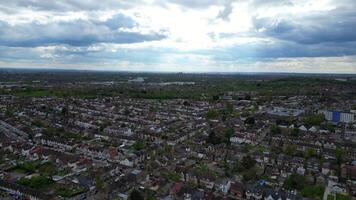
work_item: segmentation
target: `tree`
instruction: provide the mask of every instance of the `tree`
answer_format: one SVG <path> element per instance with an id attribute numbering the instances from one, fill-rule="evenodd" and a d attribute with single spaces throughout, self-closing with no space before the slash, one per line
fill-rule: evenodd
<path id="1" fill-rule="evenodd" d="M 255 123 L 255 118 L 253 117 L 247 117 L 245 121 L 245 124 L 250 125 L 256 124 Z"/>
<path id="2" fill-rule="evenodd" d="M 144 198 L 140 192 L 138 190 L 134 189 L 130 194 L 130 195 L 129 199 L 132 200 L 144 200 Z"/>
<path id="3" fill-rule="evenodd" d="M 311 148 L 307 150 L 305 154 L 306 159 L 307 158 L 316 157 L 317 156 L 317 152 L 315 151 L 316 150 Z"/>
<path id="4" fill-rule="evenodd" d="M 280 127 L 276 125 L 272 125 L 271 129 L 271 133 L 274 135 L 277 135 L 281 134 L 281 128 Z"/>
<path id="5" fill-rule="evenodd" d="M 297 174 L 292 174 L 292 175 L 288 177 L 284 184 L 284 188 L 285 187 L 288 189 L 294 189 L 301 190 L 305 187 L 306 181 L 305 177 L 301 175 Z"/>
<path id="6" fill-rule="evenodd" d="M 56 168 L 54 164 L 50 162 L 46 162 L 48 163 L 45 163 L 41 166 L 39 168 L 40 172 L 45 175 L 48 176 L 52 176 L 56 174 L 57 172 Z"/>
<path id="7" fill-rule="evenodd" d="M 297 128 L 293 128 L 290 133 L 291 133 L 292 136 L 297 137 L 299 134 L 299 129 Z"/>
<path id="8" fill-rule="evenodd" d="M 339 165 L 341 165 L 344 160 L 345 155 L 345 151 L 343 149 L 339 148 L 337 148 L 335 152 L 335 154 L 338 166 Z"/>
<path id="9" fill-rule="evenodd" d="M 209 110 L 206 114 L 206 118 L 209 119 L 213 119 L 217 118 L 219 114 L 218 111 L 214 110 Z"/>
<path id="10" fill-rule="evenodd" d="M 311 126 L 315 125 L 320 126 L 320 125 L 324 120 L 325 119 L 323 114 L 314 114 L 316 115 L 311 115 L 304 118 L 304 123 L 309 126 Z"/>
<path id="11" fill-rule="evenodd" d="M 248 181 L 252 180 L 256 180 L 258 177 L 257 171 L 255 167 L 252 168 L 246 171 L 243 175 L 243 180 L 247 182 Z"/>
<path id="12" fill-rule="evenodd" d="M 335 131 L 335 129 L 333 125 L 332 124 L 328 124 L 327 127 L 328 131 L 332 133 L 336 132 Z"/>
<path id="13" fill-rule="evenodd" d="M 254 160 L 251 156 L 247 155 L 248 156 L 244 156 L 242 160 L 242 166 L 246 169 L 252 168 L 256 163 L 255 158 Z"/>
<path id="14" fill-rule="evenodd" d="M 232 113 L 234 109 L 232 104 L 230 103 L 226 103 L 225 108 L 226 112 L 229 114 L 231 114 Z"/>
<path id="15" fill-rule="evenodd" d="M 68 114 L 68 111 L 66 107 L 63 107 L 61 111 L 61 113 L 64 117 L 65 116 Z"/>
<path id="16" fill-rule="evenodd" d="M 9 109 L 8 108 L 5 112 L 5 117 L 10 118 L 14 116 L 14 112 Z"/>
<path id="17" fill-rule="evenodd" d="M 145 141 L 137 141 L 133 144 L 133 148 L 137 151 L 142 150 L 144 147 L 145 149 L 146 143 Z"/>
<path id="18" fill-rule="evenodd" d="M 295 155 L 297 148 L 295 145 L 287 145 L 284 149 L 284 153 L 288 155 Z"/>
<path id="19" fill-rule="evenodd" d="M 221 143 L 221 139 L 218 137 L 216 135 L 214 131 L 211 131 L 209 134 L 208 138 L 207 139 L 207 143 L 214 144 L 214 145 L 217 144 Z"/>
<path id="20" fill-rule="evenodd" d="M 219 95 L 213 95 L 212 98 L 213 101 L 215 101 L 219 100 Z"/>
<path id="21" fill-rule="evenodd" d="M 230 145 L 231 144 L 230 139 L 231 136 L 233 135 L 234 131 L 232 128 L 227 128 L 226 130 L 225 128 L 224 138 L 224 142 L 228 145 Z"/>
<path id="22" fill-rule="evenodd" d="M 99 190 L 103 188 L 104 184 L 104 182 L 101 178 L 100 176 L 96 176 L 95 178 L 95 182 L 96 186 Z"/>

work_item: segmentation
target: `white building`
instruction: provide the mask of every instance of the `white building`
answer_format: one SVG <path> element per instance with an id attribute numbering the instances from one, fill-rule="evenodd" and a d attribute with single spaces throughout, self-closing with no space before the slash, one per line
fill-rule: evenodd
<path id="1" fill-rule="evenodd" d="M 325 110 L 320 110 L 319 113 L 323 114 L 326 120 L 336 122 L 348 123 L 352 123 L 355 122 L 355 113 L 338 112 Z"/>

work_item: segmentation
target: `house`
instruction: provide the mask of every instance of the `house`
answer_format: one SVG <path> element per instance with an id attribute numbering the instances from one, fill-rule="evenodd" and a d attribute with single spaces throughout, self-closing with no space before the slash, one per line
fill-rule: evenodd
<path id="1" fill-rule="evenodd" d="M 341 177 L 344 178 L 355 180 L 356 180 L 356 165 L 345 164 L 341 166 Z"/>
<path id="2" fill-rule="evenodd" d="M 264 200 L 296 200 L 303 199 L 292 194 L 282 191 L 266 190 L 265 189 L 264 196 Z"/>
<path id="3" fill-rule="evenodd" d="M 324 162 L 322 165 L 322 174 L 324 175 L 328 175 L 329 174 L 331 169 L 330 168 L 331 164 L 328 162 Z"/>
<path id="4" fill-rule="evenodd" d="M 178 182 L 174 184 L 173 185 L 170 189 L 169 192 L 170 195 L 176 195 L 179 191 L 180 193 L 181 188 L 182 190 L 183 184 L 182 182 Z"/>
<path id="5" fill-rule="evenodd" d="M 27 187 L 22 186 L 17 184 L 12 183 L 3 181 L 4 180 L 0 180 L 0 189 L 10 194 L 20 197 L 24 199 L 35 200 L 42 200 L 46 199 L 47 200 L 54 199 L 54 197 L 52 196 L 46 195 L 36 190 L 31 189 Z"/>
<path id="6" fill-rule="evenodd" d="M 299 127 L 299 130 L 302 131 L 308 131 L 308 129 L 303 125 Z"/>
<path id="7" fill-rule="evenodd" d="M 243 198 L 245 193 L 244 187 L 243 184 L 242 184 L 238 182 L 232 182 L 230 186 L 230 194 L 236 198 Z"/>
<path id="8" fill-rule="evenodd" d="M 145 178 L 144 174 L 141 170 L 135 169 L 128 174 L 128 179 L 131 183 L 132 182 L 136 183 L 141 181 Z"/>
<path id="9" fill-rule="evenodd" d="M 215 183 L 215 185 L 217 188 L 217 190 L 225 195 L 229 192 L 231 184 L 231 181 L 229 180 L 222 180 L 217 183 Z"/>
<path id="10" fill-rule="evenodd" d="M 320 165 L 319 161 L 315 158 L 312 158 L 308 160 L 307 163 L 307 169 L 312 172 L 319 172 Z"/>
<path id="11" fill-rule="evenodd" d="M 298 167 L 296 171 L 298 173 L 296 174 L 303 175 L 304 175 L 306 170 L 305 169 L 305 168 L 301 166 L 299 167 Z"/>
<path id="12" fill-rule="evenodd" d="M 261 200 L 263 197 L 263 191 L 261 185 L 257 184 L 252 185 L 248 186 L 245 193 L 246 197 L 247 200 Z"/>
<path id="13" fill-rule="evenodd" d="M 125 159 L 119 161 L 120 164 L 125 166 L 132 167 L 134 166 L 134 161 L 133 160 L 129 158 L 125 158 Z"/>

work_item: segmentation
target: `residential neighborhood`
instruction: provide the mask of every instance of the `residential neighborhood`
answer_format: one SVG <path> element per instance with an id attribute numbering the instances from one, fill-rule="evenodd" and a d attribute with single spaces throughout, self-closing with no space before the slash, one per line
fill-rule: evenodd
<path id="1" fill-rule="evenodd" d="M 47 95 L 22 95 L 28 86 L 23 83 L 12 85 L 2 83 L 3 93 L 0 97 L 0 199 L 136 199 L 134 198 L 168 200 L 173 199 L 189 200 L 212 199 L 288 200 L 297 199 L 354 199 L 356 195 L 356 98 L 326 98 L 312 94 L 265 95 L 260 91 L 224 91 L 210 99 L 203 95 L 200 99 L 186 98 L 175 98 L 159 99 L 130 97 L 122 94 L 89 98 L 75 96 Z M 203 83 L 187 84 L 166 84 L 158 86 L 152 82 L 144 83 L 144 78 L 138 77 L 124 84 L 116 83 L 128 90 L 132 88 L 160 89 L 162 94 L 167 88 L 201 88 Z M 54 83 L 46 83 L 45 88 L 59 87 Z M 31 92 L 39 86 L 37 82 L 32 84 Z M 79 83 L 67 87 L 74 88 L 83 86 Z"/>

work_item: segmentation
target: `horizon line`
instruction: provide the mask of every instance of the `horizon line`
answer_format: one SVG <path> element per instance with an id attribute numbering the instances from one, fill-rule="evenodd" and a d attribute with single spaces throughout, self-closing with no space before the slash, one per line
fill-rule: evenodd
<path id="1" fill-rule="evenodd" d="M 95 69 L 77 69 L 73 68 L 71 69 L 61 68 L 39 67 L 30 68 L 24 67 L 0 67 L 0 71 L 5 70 L 26 70 L 31 71 L 29 70 L 42 71 L 65 71 L 88 72 L 104 72 L 127 73 L 136 73 L 136 74 L 140 73 L 155 74 L 153 73 L 162 74 L 194 74 L 225 75 L 239 74 L 252 75 L 264 74 L 275 75 L 293 75 L 291 74 L 300 75 L 343 75 L 356 76 L 356 72 L 352 73 L 342 72 L 286 72 L 280 71 L 278 72 L 274 72 L 262 71 L 258 72 L 254 71 L 243 71 L 245 72 L 231 71 L 224 72 L 210 71 L 203 72 L 195 71 L 197 72 L 191 71 L 158 71 L 144 70 L 140 71 L 132 70 L 133 71 L 127 70 L 113 70 L 105 69 L 101 70 Z"/>

